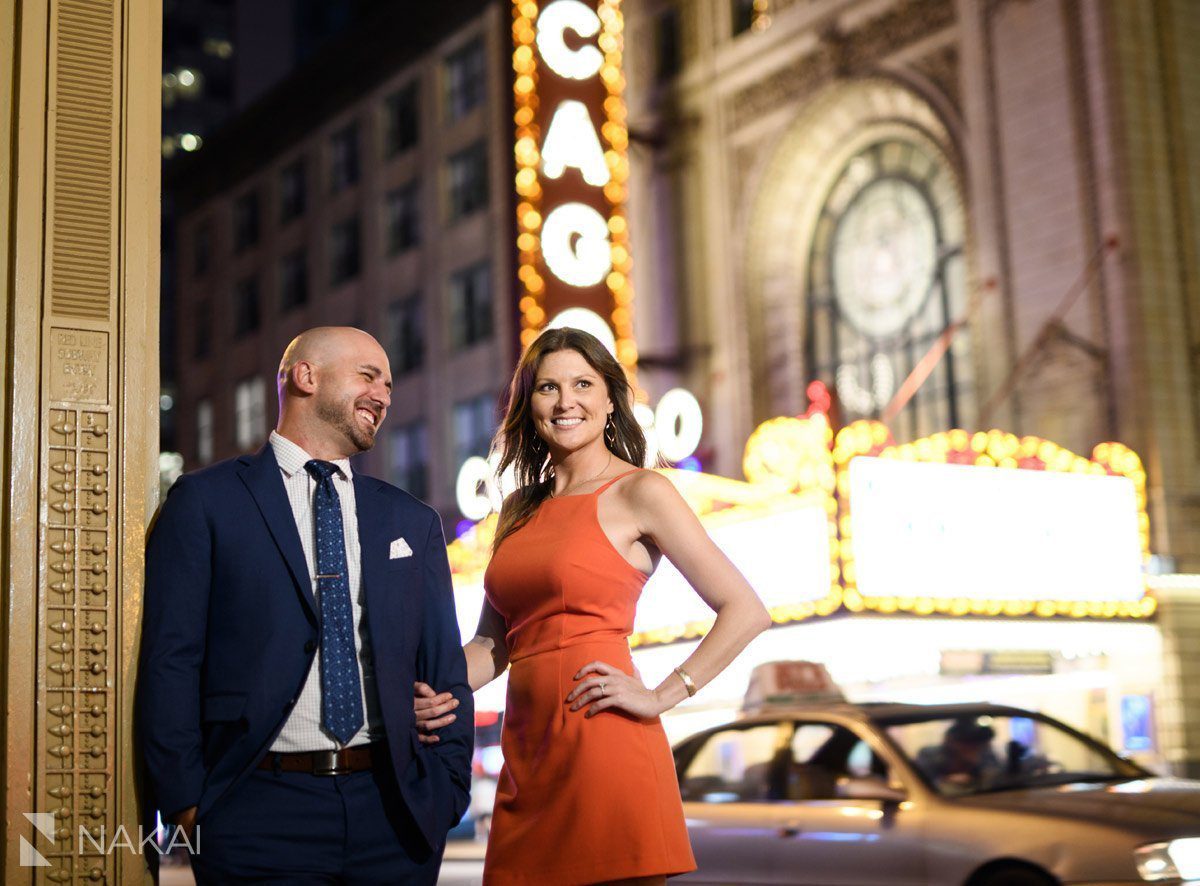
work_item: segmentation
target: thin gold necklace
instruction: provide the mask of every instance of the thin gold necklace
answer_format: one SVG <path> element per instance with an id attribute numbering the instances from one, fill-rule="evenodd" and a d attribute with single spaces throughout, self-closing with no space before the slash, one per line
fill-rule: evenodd
<path id="1" fill-rule="evenodd" d="M 568 492 L 573 489 L 586 484 L 592 482 L 602 476 L 609 469 L 614 454 L 610 450 L 608 459 L 602 470 L 595 475 L 583 481 L 573 484 L 565 489 L 560 493 L 551 492 L 550 498 L 558 498 L 565 497 Z"/>

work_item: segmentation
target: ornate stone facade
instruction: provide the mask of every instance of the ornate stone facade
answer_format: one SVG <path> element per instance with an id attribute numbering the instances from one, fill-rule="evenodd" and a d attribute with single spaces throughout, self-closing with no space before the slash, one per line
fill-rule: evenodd
<path id="1" fill-rule="evenodd" d="M 1200 572 L 1200 357 L 1200 126 L 1200 60 L 1185 48 L 1200 37 L 1200 8 L 1183 0 L 1158 3 L 938 0 L 771 2 L 768 27 L 735 34 L 727 0 L 693 0 L 678 7 L 685 33 L 699 35 L 700 50 L 668 84 L 629 83 L 631 119 L 661 137 L 652 150 L 675 161 L 635 178 L 633 231 L 657 231 L 652 261 L 644 244 L 635 283 L 644 302 L 658 297 L 683 319 L 674 330 L 639 329 L 641 347 L 678 335 L 685 369 L 642 373 L 650 389 L 682 382 L 696 391 L 712 416 L 702 448 L 715 472 L 739 477 L 742 446 L 758 421 L 806 409 L 805 387 L 816 375 L 805 316 L 814 297 L 806 264 L 829 187 L 849 156 L 874 139 L 911 138 L 937 152 L 948 175 L 944 199 L 959 202 L 965 213 L 965 328 L 956 335 L 969 354 L 973 382 L 961 423 L 1049 437 L 1077 452 L 1114 438 L 1140 452 L 1146 464 L 1154 553 L 1179 572 Z M 1200 723 L 1173 694 L 1162 702 L 1173 743 L 1168 754 L 1182 772 L 1200 768 Z M 630 9 L 628 45 L 654 51 L 647 35 L 667 2 Z M 642 315 L 671 316 L 670 308 L 645 306 Z M 665 124 L 680 118 L 693 122 L 686 129 Z"/>

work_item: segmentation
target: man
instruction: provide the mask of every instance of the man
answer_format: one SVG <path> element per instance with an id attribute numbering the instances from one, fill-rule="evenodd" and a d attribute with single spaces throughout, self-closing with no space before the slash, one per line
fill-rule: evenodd
<path id="1" fill-rule="evenodd" d="M 193 865 L 199 883 L 435 883 L 447 831 L 459 820 L 469 800 L 473 718 L 443 536 L 436 512 L 395 487 L 352 471 L 348 457 L 371 448 L 390 402 L 391 380 L 387 356 L 374 338 L 354 328 L 328 327 L 306 331 L 287 346 L 278 373 L 280 411 L 277 428 L 261 451 L 182 476 L 163 506 L 149 538 L 138 706 L 141 742 L 154 801 L 164 818 L 195 834 Z M 413 687 L 417 680 L 450 689 L 459 707 L 437 743 L 420 743 L 413 718 Z"/>
<path id="2" fill-rule="evenodd" d="M 992 747 L 996 732 L 991 727 L 972 718 L 961 718 L 954 721 L 946 730 L 941 744 L 920 749 L 916 761 L 917 767 L 947 793 L 959 793 L 978 790 L 987 786 L 1002 772 L 1001 764 Z"/>

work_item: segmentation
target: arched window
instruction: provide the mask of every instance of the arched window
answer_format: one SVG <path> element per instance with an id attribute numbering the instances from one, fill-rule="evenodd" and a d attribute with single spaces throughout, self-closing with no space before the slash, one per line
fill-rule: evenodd
<path id="1" fill-rule="evenodd" d="M 951 322 L 963 316 L 967 304 L 963 260 L 963 207 L 952 169 L 941 156 L 914 141 L 895 138 L 876 142 L 853 156 L 839 173 L 826 198 L 811 239 L 807 281 L 806 362 L 809 376 L 821 379 L 837 392 L 843 421 L 878 417 L 908 374 Z M 898 439 L 910 439 L 954 427 L 970 427 L 975 415 L 968 329 L 961 330 L 929 378 L 890 426 Z"/>

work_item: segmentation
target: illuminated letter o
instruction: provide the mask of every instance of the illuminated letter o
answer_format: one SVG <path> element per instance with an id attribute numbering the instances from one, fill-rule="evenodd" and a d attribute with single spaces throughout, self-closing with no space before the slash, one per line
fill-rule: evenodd
<path id="1" fill-rule="evenodd" d="M 478 490 L 480 483 L 484 484 L 486 490 L 493 471 L 487 460 L 477 456 L 473 456 L 465 461 L 459 471 L 456 483 L 456 499 L 460 510 L 466 518 L 473 520 L 482 520 L 492 511 L 492 503 L 487 493 L 481 495 Z"/>
<path id="2" fill-rule="evenodd" d="M 655 410 L 655 429 L 657 434 L 659 449 L 664 458 L 672 462 L 678 462 L 694 453 L 699 443 L 703 428 L 702 412 L 699 403 L 691 393 L 681 388 L 668 390 L 662 397 Z"/>
<path id="3" fill-rule="evenodd" d="M 611 269 L 611 249 L 607 225 L 603 217 L 595 209 L 580 203 L 565 203 L 553 209 L 545 220 L 542 233 L 543 256 L 549 269 L 562 281 L 577 287 L 593 286 L 603 281 Z"/>
<path id="4" fill-rule="evenodd" d="M 616 354 L 616 342 L 612 329 L 600 315 L 588 309 L 579 307 L 574 307 L 563 310 L 559 313 L 547 324 L 546 329 L 570 327 L 587 332 L 597 338 L 615 358 Z"/>

